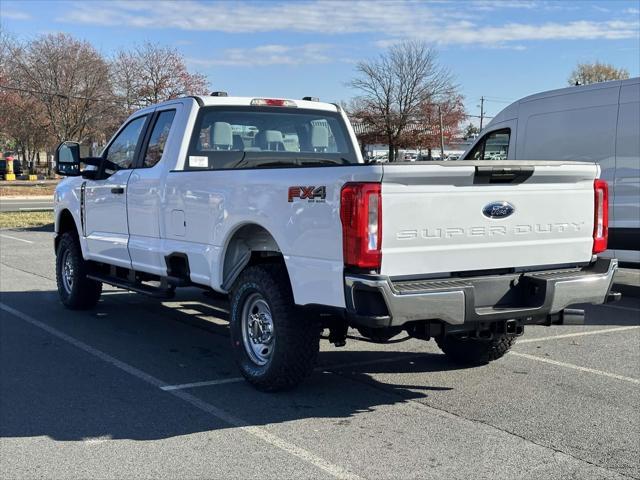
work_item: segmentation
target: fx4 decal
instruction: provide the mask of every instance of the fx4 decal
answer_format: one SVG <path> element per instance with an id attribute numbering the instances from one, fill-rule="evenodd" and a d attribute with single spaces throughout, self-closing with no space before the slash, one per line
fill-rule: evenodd
<path id="1" fill-rule="evenodd" d="M 291 186 L 288 190 L 288 202 L 292 202 L 296 199 L 306 199 L 310 202 L 321 202 L 325 201 L 326 197 L 326 186 Z"/>

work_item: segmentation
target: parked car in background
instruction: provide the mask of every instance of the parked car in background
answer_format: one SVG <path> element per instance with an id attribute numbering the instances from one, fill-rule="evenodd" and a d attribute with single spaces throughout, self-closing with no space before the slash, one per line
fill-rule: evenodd
<path id="1" fill-rule="evenodd" d="M 529 96 L 515 102 L 501 111 L 462 156 L 463 160 L 572 160 L 599 163 L 602 171 L 602 178 L 607 181 L 611 193 L 609 207 L 609 250 L 606 255 L 617 257 L 620 261 L 640 264 L 640 77 L 626 80 L 608 82 L 549 91 Z"/>

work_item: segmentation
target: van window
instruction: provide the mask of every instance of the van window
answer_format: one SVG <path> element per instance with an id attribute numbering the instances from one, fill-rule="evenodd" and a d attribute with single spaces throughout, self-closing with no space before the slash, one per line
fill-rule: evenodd
<path id="1" fill-rule="evenodd" d="M 341 116 L 337 112 L 281 107 L 204 107 L 199 113 L 191 140 L 189 151 L 185 164 L 185 169 L 225 169 L 339 165 L 357 164 L 357 158 L 349 140 L 348 132 Z"/>
<path id="2" fill-rule="evenodd" d="M 509 148 L 510 134 L 510 129 L 506 129 L 496 130 L 485 135 L 466 156 L 464 160 L 506 160 Z"/>

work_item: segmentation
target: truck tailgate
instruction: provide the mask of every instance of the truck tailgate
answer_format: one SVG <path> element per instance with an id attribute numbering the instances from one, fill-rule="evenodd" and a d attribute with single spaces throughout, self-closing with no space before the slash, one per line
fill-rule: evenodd
<path id="1" fill-rule="evenodd" d="M 382 256 L 381 275 L 398 276 L 435 274 L 516 267 L 531 267 L 588 262 L 592 257 L 594 212 L 594 179 L 599 175 L 599 167 L 593 163 L 549 161 L 542 162 L 506 161 L 466 161 L 432 164 L 388 164 L 383 166 L 382 193 Z"/>

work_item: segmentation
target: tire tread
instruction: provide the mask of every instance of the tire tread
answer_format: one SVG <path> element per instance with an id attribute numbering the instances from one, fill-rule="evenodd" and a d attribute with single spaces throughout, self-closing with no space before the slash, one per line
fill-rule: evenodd
<path id="1" fill-rule="evenodd" d="M 320 327 L 314 320 L 301 317 L 295 306 L 286 269 L 281 264 L 261 264 L 247 267 L 235 282 L 231 296 L 231 341 L 243 377 L 258 389 L 269 392 L 288 390 L 296 386 L 314 370 L 319 350 Z M 242 296 L 249 287 L 262 293 L 269 304 L 277 337 L 273 357 L 266 368 L 259 368 L 251 363 L 244 351 L 241 333 L 241 304 Z"/>

